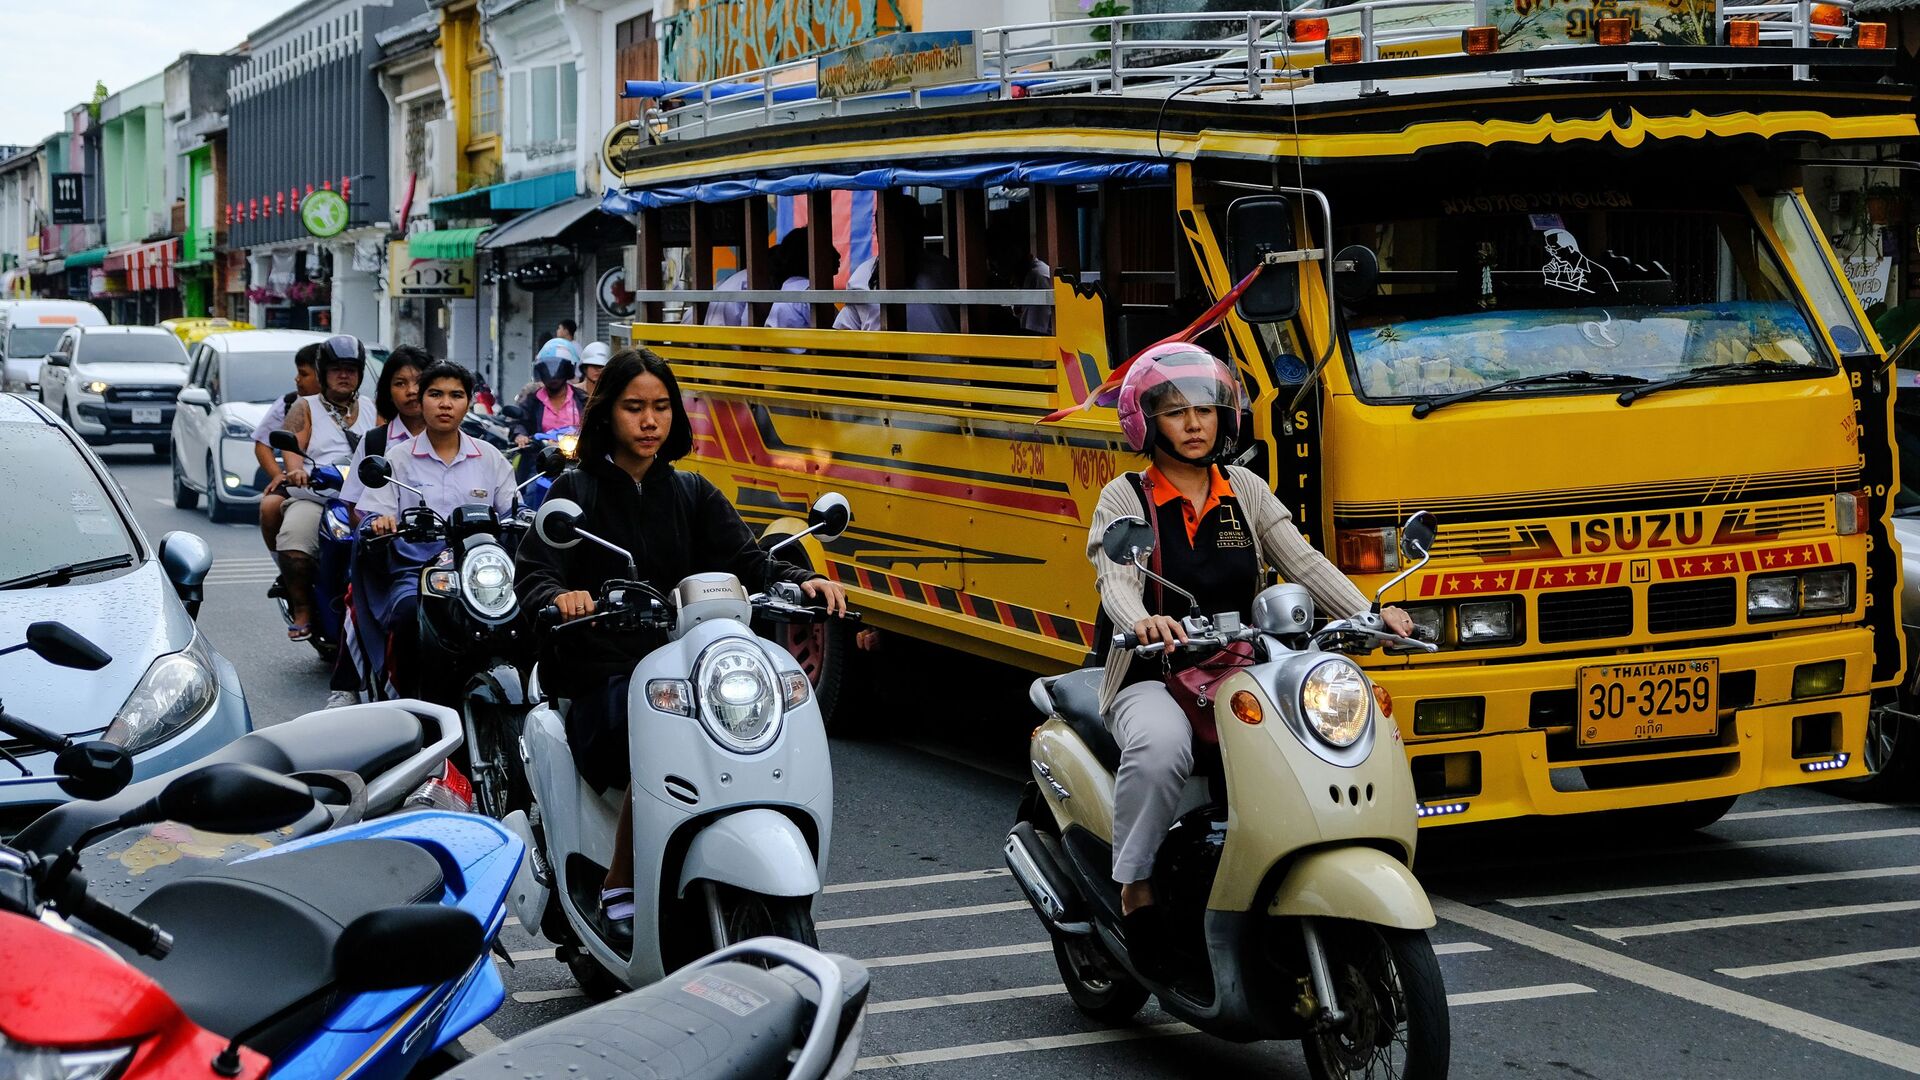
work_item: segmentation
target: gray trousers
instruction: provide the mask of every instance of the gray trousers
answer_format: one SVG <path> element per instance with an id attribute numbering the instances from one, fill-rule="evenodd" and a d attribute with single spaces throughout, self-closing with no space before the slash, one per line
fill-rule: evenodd
<path id="1" fill-rule="evenodd" d="M 1109 726 L 1122 752 L 1114 792 L 1114 847 L 1112 876 L 1117 883 L 1125 884 L 1150 878 L 1158 847 L 1174 821 L 1193 762 L 1191 723 L 1161 682 L 1142 682 L 1126 687 L 1116 695 L 1108 715 Z"/>

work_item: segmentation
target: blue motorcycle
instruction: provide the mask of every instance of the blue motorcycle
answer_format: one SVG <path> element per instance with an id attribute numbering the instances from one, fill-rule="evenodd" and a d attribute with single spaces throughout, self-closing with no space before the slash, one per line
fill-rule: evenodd
<path id="1" fill-rule="evenodd" d="M 332 662 L 344 641 L 346 587 L 350 578 L 355 535 L 350 507 L 338 497 L 344 483 L 344 471 L 337 465 L 309 461 L 308 468 L 309 483 L 305 490 L 324 499 L 314 580 L 314 617 L 308 641 L 327 662 Z M 274 449 L 298 454 L 301 450 L 296 436 L 286 431 L 273 431 L 268 438 Z M 270 591 L 289 629 L 295 625 L 290 603 L 278 582 Z"/>

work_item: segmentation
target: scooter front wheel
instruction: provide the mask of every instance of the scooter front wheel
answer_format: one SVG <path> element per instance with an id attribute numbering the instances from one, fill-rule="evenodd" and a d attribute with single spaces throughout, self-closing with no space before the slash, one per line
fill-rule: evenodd
<path id="1" fill-rule="evenodd" d="M 1068 937 L 1056 934 L 1053 939 L 1053 950 L 1064 985 L 1077 1008 L 1089 1018 L 1108 1024 L 1124 1023 L 1136 1015 L 1150 996 L 1148 991 L 1130 978 L 1100 951 L 1101 946 L 1090 937 Z"/>
<path id="2" fill-rule="evenodd" d="M 1320 923 L 1341 1022 L 1303 1038 L 1303 1049 L 1310 1077 L 1319 1080 L 1441 1080 L 1449 1074 L 1450 1032 L 1444 982 L 1426 933 L 1327 920 Z"/>
<path id="3" fill-rule="evenodd" d="M 818 941 L 811 909 L 811 898 L 766 896 L 730 886 L 706 883 L 709 931 L 713 947 L 717 949 L 761 936 L 773 936 L 793 941 L 817 949 Z"/>

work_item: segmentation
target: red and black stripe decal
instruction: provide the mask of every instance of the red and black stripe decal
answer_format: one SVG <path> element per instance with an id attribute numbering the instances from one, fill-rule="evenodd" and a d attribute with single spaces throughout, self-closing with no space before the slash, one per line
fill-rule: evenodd
<path id="1" fill-rule="evenodd" d="M 1082 647 L 1091 641 L 1094 626 L 1070 618 L 911 579 L 836 560 L 828 560 L 827 573 L 833 580 L 909 602 Z"/>

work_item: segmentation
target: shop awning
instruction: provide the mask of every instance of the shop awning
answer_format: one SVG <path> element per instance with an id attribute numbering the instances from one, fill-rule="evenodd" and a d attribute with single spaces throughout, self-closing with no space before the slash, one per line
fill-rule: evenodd
<path id="1" fill-rule="evenodd" d="M 100 247 L 65 256 L 65 269 L 71 270 L 95 267 L 103 264 L 108 254 L 108 248 Z"/>
<path id="2" fill-rule="evenodd" d="M 602 197 L 601 208 L 618 215 L 692 202 L 717 203 L 738 200 L 754 194 L 787 196 L 827 190 L 883 190 L 922 186 L 950 189 L 974 189 L 1005 185 L 1074 185 L 1112 180 L 1144 185 L 1167 184 L 1172 170 L 1165 162 L 1109 159 L 972 160 L 941 168 L 885 166 L 850 172 L 812 172 L 770 177 L 748 177 L 703 183 L 670 185 L 629 192 L 610 190 Z"/>
<path id="3" fill-rule="evenodd" d="M 501 211 L 523 211 L 541 208 L 570 199 L 575 195 L 574 173 L 571 169 L 475 189 L 457 194 L 433 198 L 429 204 L 430 215 L 436 219 L 478 216 Z"/>
<path id="4" fill-rule="evenodd" d="M 111 271 L 124 271 L 126 275 L 126 289 L 133 292 L 176 288 L 173 266 L 178 257 L 179 245 L 178 237 L 165 240 L 129 246 L 110 252 L 105 259 L 106 268 Z"/>
<path id="5" fill-rule="evenodd" d="M 524 214 L 494 229 L 477 245 L 479 250 L 489 250 L 524 244 L 551 240 L 564 233 L 589 215 L 598 212 L 600 200 L 597 196 L 586 195 Z"/>
<path id="6" fill-rule="evenodd" d="M 488 231 L 488 227 L 436 230 L 413 234 L 408 239 L 408 252 L 411 257 L 442 260 L 459 260 L 470 259 L 474 256 L 478 240 Z"/>

